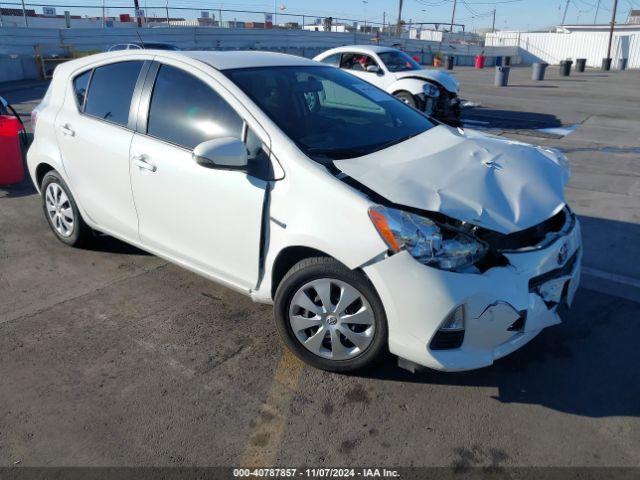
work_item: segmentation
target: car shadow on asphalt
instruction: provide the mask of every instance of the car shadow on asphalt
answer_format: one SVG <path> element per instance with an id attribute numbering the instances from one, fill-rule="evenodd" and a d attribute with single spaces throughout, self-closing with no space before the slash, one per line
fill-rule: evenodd
<path id="1" fill-rule="evenodd" d="M 573 308 L 564 315 L 562 324 L 546 329 L 526 346 L 486 368 L 473 371 L 449 373 L 426 369 L 413 374 L 399 368 L 391 359 L 378 369 L 367 372 L 364 376 L 392 381 L 467 387 L 488 387 L 497 389 L 493 399 L 500 402 L 537 405 L 572 414 L 589 417 L 640 416 L 640 350 L 638 343 L 640 336 L 640 304 L 594 291 L 580 288 L 576 296 Z"/>

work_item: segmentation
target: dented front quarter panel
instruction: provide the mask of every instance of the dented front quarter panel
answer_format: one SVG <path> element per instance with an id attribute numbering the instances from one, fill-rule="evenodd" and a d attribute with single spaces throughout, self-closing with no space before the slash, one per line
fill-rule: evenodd
<path id="1" fill-rule="evenodd" d="M 565 206 L 564 187 L 570 175 L 565 160 L 555 152 L 473 131 L 464 131 L 440 125 L 395 146 L 363 157 L 337 161 L 336 165 L 340 170 L 393 203 L 428 211 L 440 212 L 450 217 L 502 233 L 510 233 L 531 227 L 558 213 Z"/>

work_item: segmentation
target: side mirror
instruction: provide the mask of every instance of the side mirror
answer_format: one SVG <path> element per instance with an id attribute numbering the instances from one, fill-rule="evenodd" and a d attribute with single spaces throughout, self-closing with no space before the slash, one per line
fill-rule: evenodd
<path id="1" fill-rule="evenodd" d="M 382 71 L 378 65 L 370 65 L 366 67 L 366 71 L 369 72 L 380 74 Z"/>
<path id="2" fill-rule="evenodd" d="M 215 139 L 206 141 L 201 143 L 194 148 L 192 155 L 193 159 L 200 165 L 207 168 L 246 171 L 248 164 L 248 157 L 246 145 L 240 139 L 233 137 L 221 137 Z"/>

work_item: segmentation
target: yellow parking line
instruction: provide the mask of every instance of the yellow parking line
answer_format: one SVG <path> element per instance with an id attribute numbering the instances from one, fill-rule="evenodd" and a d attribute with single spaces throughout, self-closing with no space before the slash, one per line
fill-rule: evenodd
<path id="1" fill-rule="evenodd" d="M 275 375 L 266 399 L 255 422 L 255 426 L 241 461 L 241 467 L 268 467 L 273 465 L 279 451 L 286 424 L 287 417 L 303 371 L 304 365 L 288 350 L 284 350 L 276 370 Z"/>

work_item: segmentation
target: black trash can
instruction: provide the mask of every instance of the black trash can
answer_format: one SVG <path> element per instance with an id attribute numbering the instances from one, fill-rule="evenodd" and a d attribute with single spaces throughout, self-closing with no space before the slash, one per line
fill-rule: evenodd
<path id="1" fill-rule="evenodd" d="M 511 64 L 511 57 L 509 56 L 503 56 L 504 59 L 502 64 L 505 66 L 510 66 Z"/>
<path id="2" fill-rule="evenodd" d="M 602 64 L 601 69 L 605 71 L 609 71 L 611 67 L 612 59 L 610 58 L 603 58 L 602 60 Z"/>
<path id="3" fill-rule="evenodd" d="M 454 65 L 454 56 L 450 55 L 446 57 L 446 69 L 448 70 L 452 70 Z"/>
<path id="4" fill-rule="evenodd" d="M 627 68 L 628 63 L 628 59 L 626 58 L 621 58 L 619 61 L 618 66 L 619 70 L 626 70 Z"/>
<path id="5" fill-rule="evenodd" d="M 570 75 L 571 67 L 573 63 L 571 60 L 564 60 L 560 62 L 560 75 L 563 76 L 568 76 Z"/>
<path id="6" fill-rule="evenodd" d="M 532 66 L 532 80 L 537 81 L 541 81 L 544 79 L 544 75 L 547 67 L 548 67 L 548 64 L 543 62 L 535 62 Z"/>
<path id="7" fill-rule="evenodd" d="M 494 82 L 494 86 L 498 86 L 503 87 L 507 86 L 510 68 L 509 66 L 496 66 L 495 71 Z"/>
<path id="8" fill-rule="evenodd" d="M 580 72 L 584 72 L 585 70 L 586 64 L 586 60 L 588 59 L 582 58 L 577 58 L 576 61 L 576 71 Z"/>

